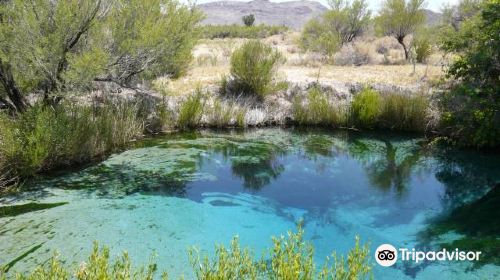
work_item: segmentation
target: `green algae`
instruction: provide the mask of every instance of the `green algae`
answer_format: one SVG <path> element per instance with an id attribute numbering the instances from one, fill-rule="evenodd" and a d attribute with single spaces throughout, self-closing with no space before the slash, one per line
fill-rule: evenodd
<path id="1" fill-rule="evenodd" d="M 18 205 L 12 205 L 4 206 L 0 207 L 0 218 L 7 217 L 11 217 L 16 216 L 35 211 L 38 211 L 52 208 L 64 205 L 68 203 L 69 202 L 60 202 L 56 203 L 30 203 Z"/>
<path id="2" fill-rule="evenodd" d="M 41 243 L 32 247 L 28 250 L 5 265 L 4 266 L 0 266 L 1 269 L 0 270 L 2 270 L 6 273 L 17 263 L 25 258 L 29 255 L 41 248 L 44 243 Z"/>
<path id="3" fill-rule="evenodd" d="M 500 266 L 500 225 L 498 221 L 500 214 L 500 184 L 498 184 L 481 198 L 471 203 L 466 204 L 453 210 L 449 215 L 439 220 L 433 224 L 422 234 L 424 238 L 431 240 L 450 232 L 455 232 L 463 235 L 457 239 L 446 242 L 440 242 L 440 246 L 452 250 L 458 248 L 464 251 L 481 251 L 482 254 L 478 262 L 474 262 L 474 267 L 478 267 L 482 265 L 492 263 Z"/>

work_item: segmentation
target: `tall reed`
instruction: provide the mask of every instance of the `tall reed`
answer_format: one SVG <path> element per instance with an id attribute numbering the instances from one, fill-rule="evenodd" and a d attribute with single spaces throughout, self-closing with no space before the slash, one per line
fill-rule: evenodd
<path id="1" fill-rule="evenodd" d="M 4 115 L 0 115 L 0 170 L 7 168 L 12 171 L 11 176 L 28 177 L 38 172 L 51 169 L 55 167 L 69 165 L 88 161 L 97 156 L 103 155 L 125 146 L 127 142 L 143 134 L 143 121 L 138 115 L 139 107 L 135 104 L 124 102 L 114 102 L 103 104 L 95 104 L 91 106 L 82 106 L 72 103 L 66 103 L 53 107 L 38 104 L 14 118 Z"/>

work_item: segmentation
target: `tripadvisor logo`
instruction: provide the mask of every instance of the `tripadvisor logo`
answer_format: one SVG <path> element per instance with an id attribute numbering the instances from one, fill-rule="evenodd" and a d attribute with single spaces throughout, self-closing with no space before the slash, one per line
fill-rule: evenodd
<path id="1" fill-rule="evenodd" d="M 390 244 L 382 244 L 375 250 L 375 258 L 377 263 L 382 266 L 387 267 L 394 265 L 398 261 L 398 256 L 403 261 L 411 261 L 417 263 L 424 261 L 478 261 L 481 254 L 481 251 L 460 251 L 459 249 L 451 250 L 443 249 L 439 251 L 427 251 L 429 252 L 417 251 L 414 249 L 399 248 L 399 250 Z"/>

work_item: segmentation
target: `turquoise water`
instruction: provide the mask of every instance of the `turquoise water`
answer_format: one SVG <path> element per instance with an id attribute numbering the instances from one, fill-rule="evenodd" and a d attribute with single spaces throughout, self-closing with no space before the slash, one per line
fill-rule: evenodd
<path id="1" fill-rule="evenodd" d="M 127 151 L 113 155 L 102 163 L 37 179 L 25 193 L 0 199 L 3 206 L 32 203 L 30 209 L 0 210 L 0 263 L 8 263 L 25 254 L 10 270 L 22 271 L 46 262 L 56 249 L 67 264 L 78 264 L 89 254 L 93 240 L 110 247 L 114 257 L 126 249 L 136 265 L 146 264 L 153 254 L 160 270 L 167 270 L 171 276 L 185 275 L 188 279 L 192 277 L 186 250 L 193 245 L 212 255 L 215 242 L 227 244 L 234 235 L 238 235 L 243 246 L 248 246 L 259 256 L 271 243 L 270 237 L 294 229 L 298 221 L 303 220 L 307 239 L 315 245 L 315 260 L 320 265 L 331 252 L 346 253 L 354 244 L 354 237 L 357 233 L 363 242 L 369 242 L 372 253 L 380 244 L 389 243 L 397 247 L 426 250 L 446 248 L 482 251 L 485 257 L 478 262 L 429 262 L 418 264 L 398 261 L 394 267 L 383 268 L 374 263 L 375 279 L 499 279 L 500 275 L 499 187 L 494 187 L 500 180 L 500 156 L 426 146 L 424 139 L 408 136 L 277 129 L 260 129 L 243 132 L 229 131 L 217 132 L 213 131 L 179 134 L 142 141 Z"/>

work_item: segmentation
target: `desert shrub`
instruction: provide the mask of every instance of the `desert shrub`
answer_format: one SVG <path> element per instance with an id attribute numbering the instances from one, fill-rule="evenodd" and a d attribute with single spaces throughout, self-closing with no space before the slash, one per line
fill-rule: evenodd
<path id="1" fill-rule="evenodd" d="M 432 37 L 430 34 L 432 31 L 428 29 L 423 28 L 414 33 L 412 43 L 412 47 L 415 53 L 415 58 L 416 62 L 421 63 L 426 63 L 428 58 L 429 58 L 432 53 Z"/>
<path id="2" fill-rule="evenodd" d="M 253 25 L 255 21 L 255 16 L 253 14 L 249 14 L 249 15 L 244 16 L 243 15 L 242 20 L 245 26 L 253 26 Z"/>
<path id="3" fill-rule="evenodd" d="M 274 78 L 278 64 L 282 62 L 283 58 L 279 52 L 259 41 L 249 41 L 233 52 L 231 59 L 231 67 L 230 72 L 232 76 L 234 84 L 238 93 L 250 94 L 262 97 L 273 90 L 276 85 Z"/>
<path id="4" fill-rule="evenodd" d="M 328 97 L 319 87 L 314 87 L 309 90 L 305 103 L 300 96 L 296 96 L 293 103 L 293 112 L 294 120 L 297 124 L 304 125 L 314 125 L 338 127 L 344 125 L 346 120 L 345 115 L 345 111 L 341 105 L 335 106 L 329 102 Z"/>
<path id="5" fill-rule="evenodd" d="M 377 121 L 380 113 L 380 109 L 382 104 L 382 98 L 378 92 L 369 88 L 365 88 L 355 96 L 352 102 L 351 106 L 352 122 L 356 125 L 360 127 L 367 128 L 373 128 Z"/>
<path id="6" fill-rule="evenodd" d="M 200 122 L 203 115 L 203 110 L 205 102 L 201 89 L 197 89 L 195 93 L 189 96 L 181 105 L 179 109 L 179 115 L 177 121 L 177 126 L 183 129 L 196 127 Z"/>
<path id="7" fill-rule="evenodd" d="M 462 20 L 458 28 L 443 40 L 442 47 L 445 51 L 456 53 L 457 57 L 447 71 L 448 76 L 452 77 L 458 81 L 450 90 L 441 96 L 440 106 L 443 116 L 441 125 L 442 133 L 449 136 L 458 143 L 462 145 L 480 147 L 497 147 L 500 143 L 500 83 L 498 78 L 500 71 L 500 39 L 498 30 L 500 29 L 500 5 L 497 0 L 488 0 L 479 5 L 480 11 Z"/>
<path id="8" fill-rule="evenodd" d="M 336 33 L 328 30 L 326 26 L 320 21 L 316 19 L 312 19 L 304 25 L 303 31 L 299 39 L 299 44 L 300 48 L 304 51 L 312 51 L 320 53 L 330 59 L 334 54 L 341 46 L 340 36 Z"/>
<path id="9" fill-rule="evenodd" d="M 381 107 L 379 114 L 378 127 L 388 129 L 402 131 L 424 132 L 431 128 L 427 127 L 428 121 L 429 98 L 421 94 L 406 95 L 402 94 L 388 94 L 383 96 Z"/>
<path id="10" fill-rule="evenodd" d="M 348 44 L 341 48 L 339 52 L 335 54 L 334 59 L 334 64 L 343 66 L 348 65 L 353 65 L 358 66 L 363 65 L 370 64 L 372 60 L 371 50 L 368 46 L 359 44 Z"/>
<path id="11" fill-rule="evenodd" d="M 249 26 L 245 26 L 234 24 L 232 25 L 207 25 L 202 27 L 200 32 L 202 37 L 207 39 L 226 38 L 242 38 L 255 39 L 266 38 L 275 35 L 282 34 L 288 30 L 288 28 L 284 26 L 274 26 L 262 24 Z"/>
<path id="12" fill-rule="evenodd" d="M 370 18 L 370 12 L 368 9 L 367 3 L 363 0 L 346 1 L 340 0 L 329 1 L 330 9 L 323 13 L 319 19 L 312 19 L 306 24 L 301 35 L 300 46 L 305 50 L 319 51 L 330 58 L 335 52 L 339 48 L 344 45 L 351 42 L 357 37 L 361 35 L 368 25 Z"/>
<path id="13" fill-rule="evenodd" d="M 16 170 L 12 175 L 31 176 L 37 172 L 46 170 L 63 165 L 68 165 L 87 161 L 95 157 L 123 147 L 131 140 L 142 135 L 143 129 L 143 121 L 139 115 L 139 105 L 132 103 L 115 101 L 104 105 L 81 106 L 71 103 L 64 103 L 52 108 L 38 104 L 14 118 L 3 116 L 0 125 L 0 137 L 3 141 L 0 147 L 0 152 L 9 164 L 9 169 Z"/>

